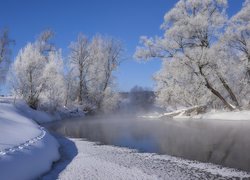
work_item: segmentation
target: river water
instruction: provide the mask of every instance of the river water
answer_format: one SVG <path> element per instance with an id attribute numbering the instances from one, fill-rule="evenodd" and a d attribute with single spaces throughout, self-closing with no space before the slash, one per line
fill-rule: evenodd
<path id="1" fill-rule="evenodd" d="M 104 144 L 136 149 L 141 152 L 147 152 L 161 154 L 166 154 L 192 160 L 196 160 L 204 162 L 210 162 L 221 165 L 235 168 L 250 171 L 250 122 L 246 121 L 198 120 L 174 120 L 170 119 L 158 120 L 156 119 L 152 120 L 135 117 L 130 115 L 116 116 L 94 117 L 87 117 L 76 119 L 71 119 L 50 123 L 45 125 L 49 130 L 67 137 L 76 138 L 81 138 L 97 142 Z"/>

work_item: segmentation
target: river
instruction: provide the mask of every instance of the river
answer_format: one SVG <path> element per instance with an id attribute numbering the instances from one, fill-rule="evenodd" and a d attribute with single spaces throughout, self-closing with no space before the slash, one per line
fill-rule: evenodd
<path id="1" fill-rule="evenodd" d="M 211 120 L 174 120 L 170 119 L 158 120 L 157 119 L 151 120 L 128 115 L 124 115 L 120 116 L 117 115 L 113 116 L 98 116 L 86 117 L 75 119 L 68 119 L 51 123 L 45 125 L 50 131 L 55 132 L 67 137 L 76 138 L 82 138 L 90 141 L 99 142 L 100 144 L 111 145 L 122 147 L 127 147 L 132 149 L 136 149 L 140 152 L 145 152 L 170 155 L 192 160 L 197 160 L 203 162 L 209 162 L 229 167 L 250 171 L 250 139 L 250 122 L 246 121 L 233 121 Z"/>

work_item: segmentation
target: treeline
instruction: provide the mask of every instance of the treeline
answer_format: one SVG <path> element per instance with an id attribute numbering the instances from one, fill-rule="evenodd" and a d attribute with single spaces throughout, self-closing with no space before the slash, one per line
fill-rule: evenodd
<path id="1" fill-rule="evenodd" d="M 13 63 L 10 68 L 7 79 L 14 95 L 24 100 L 31 108 L 36 109 L 41 108 L 50 111 L 54 111 L 63 106 L 70 107 L 76 106 L 87 111 L 111 111 L 115 109 L 119 101 L 119 96 L 115 89 L 115 83 L 113 73 L 121 62 L 123 49 L 121 42 L 113 38 L 100 35 L 96 35 L 91 39 L 81 34 L 79 34 L 76 40 L 69 45 L 70 52 L 67 57 L 63 57 L 62 50 L 57 48 L 52 41 L 54 34 L 52 30 L 46 30 L 40 34 L 34 42 L 30 42 L 20 50 Z M 6 60 L 9 47 L 0 47 L 4 49 Z"/>
<path id="2" fill-rule="evenodd" d="M 230 110 L 239 109 L 250 109 L 250 0 L 245 0 L 241 10 L 229 19 L 226 11 L 228 5 L 227 0 L 180 0 L 164 17 L 164 21 L 161 27 L 164 32 L 162 37 L 149 38 L 145 36 L 141 37 L 141 45 L 137 49 L 135 55 L 138 59 L 146 60 L 154 58 L 159 58 L 163 60 L 163 64 L 161 70 L 154 76 L 157 83 L 157 100 L 160 105 L 164 107 L 176 109 L 183 107 L 189 107 L 203 105 L 214 108 L 226 108 Z"/>

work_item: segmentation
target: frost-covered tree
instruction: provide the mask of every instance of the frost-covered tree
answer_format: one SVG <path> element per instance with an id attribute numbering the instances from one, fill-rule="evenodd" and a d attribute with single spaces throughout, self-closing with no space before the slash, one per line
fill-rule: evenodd
<path id="1" fill-rule="evenodd" d="M 236 54 L 239 53 L 238 55 L 242 57 L 245 62 L 246 68 L 245 72 L 246 74 L 246 78 L 250 83 L 250 1 L 246 0 L 241 10 L 235 15 L 230 19 L 229 24 L 227 28 L 223 39 L 231 49 L 231 50 L 236 51 Z"/>
<path id="2" fill-rule="evenodd" d="M 51 40 L 54 36 L 54 32 L 50 29 L 49 29 L 42 31 L 37 38 L 34 44 L 36 45 L 39 50 L 42 55 L 46 57 L 48 56 L 51 51 L 55 51 L 56 49 L 54 45 L 51 41 Z"/>
<path id="3" fill-rule="evenodd" d="M 250 105 L 250 1 L 246 0 L 243 5 L 242 9 L 235 15 L 231 18 L 226 29 L 225 33 L 221 39 L 220 45 L 223 46 L 224 53 L 227 59 L 234 63 L 234 67 L 227 71 L 230 72 L 234 72 L 234 84 L 237 88 L 239 98 L 240 97 L 242 105 L 246 104 Z"/>
<path id="4" fill-rule="evenodd" d="M 66 68 L 65 76 L 64 74 L 65 88 L 65 100 L 64 104 L 67 108 L 67 106 L 71 106 L 73 105 L 75 100 L 77 99 L 77 94 L 79 98 L 78 89 L 79 86 L 77 81 L 76 80 L 74 70 L 71 66 L 70 68 L 70 64 L 67 64 L 65 70 Z"/>
<path id="5" fill-rule="evenodd" d="M 16 95 L 17 95 L 24 99 L 29 106 L 34 109 L 41 107 L 46 109 L 50 111 L 54 111 L 58 106 L 63 105 L 65 98 L 65 85 L 63 73 L 63 62 L 61 52 L 61 50 L 57 50 L 50 44 L 49 40 L 52 36 L 51 31 L 44 31 L 34 43 L 29 43 L 23 48 L 19 52 L 12 66 L 11 71 L 9 74 L 10 76 L 11 85 Z"/>
<path id="6" fill-rule="evenodd" d="M 14 41 L 9 38 L 9 31 L 7 29 L 3 29 L 1 30 L 0 31 L 0 82 L 2 82 L 5 78 L 6 75 L 8 71 L 8 69 L 10 62 L 11 51 L 10 47 L 13 43 L 14 45 Z"/>
<path id="7" fill-rule="evenodd" d="M 63 62 L 62 57 L 60 49 L 59 51 L 53 51 L 49 52 L 48 57 L 48 62 L 45 66 L 43 72 L 43 79 L 45 84 L 44 91 L 42 92 L 44 104 L 43 104 L 47 109 L 51 111 L 55 111 L 56 109 L 64 104 L 65 97 L 66 93 L 66 89 L 65 84 L 63 72 Z"/>
<path id="8" fill-rule="evenodd" d="M 90 80 L 88 84 L 89 84 L 89 94 L 93 102 L 97 109 L 102 109 L 102 107 L 103 101 L 107 101 L 104 99 L 109 96 L 107 93 L 114 88 L 114 80 L 113 73 L 116 69 L 120 63 L 121 59 L 122 51 L 122 47 L 121 43 L 113 38 L 104 37 L 100 35 L 96 35 L 93 39 L 90 46 L 91 51 L 90 54 L 90 58 L 92 63 L 89 69 Z M 108 88 L 112 88 L 109 91 L 108 89 Z"/>
<path id="9" fill-rule="evenodd" d="M 118 93 L 111 88 L 113 87 L 107 87 L 103 93 L 103 98 L 100 105 L 100 109 L 104 112 L 111 112 L 117 109 L 118 106 L 120 101 L 120 97 Z"/>
<path id="10" fill-rule="evenodd" d="M 81 34 L 79 34 L 76 42 L 72 42 L 70 45 L 70 52 L 71 50 L 70 57 L 70 62 L 75 73 L 75 76 L 77 76 L 78 86 L 78 102 L 80 105 L 83 104 L 83 97 L 87 92 L 86 93 L 87 84 L 86 86 L 87 76 L 88 70 L 91 62 L 89 57 L 90 52 L 89 47 L 89 42 L 88 38 Z"/>
<path id="11" fill-rule="evenodd" d="M 156 77 L 158 84 L 158 98 L 161 102 L 162 105 L 166 105 L 171 101 L 180 105 L 188 106 L 201 104 L 211 102 L 215 97 L 226 107 L 231 110 L 235 109 L 232 104 L 239 106 L 238 101 L 232 89 L 221 73 L 218 65 L 216 61 L 216 54 L 215 43 L 223 30 L 227 19 L 226 13 L 227 1 L 225 0 L 180 0 L 175 6 L 174 8 L 167 12 L 164 18 L 164 22 L 161 27 L 165 32 L 163 37 L 157 37 L 153 38 L 141 37 L 141 42 L 143 46 L 137 48 L 136 54 L 136 58 L 143 59 L 160 58 L 167 61 L 163 65 L 164 67 Z"/>
<path id="12" fill-rule="evenodd" d="M 43 91 L 45 87 L 45 82 L 43 77 L 43 73 L 45 66 L 46 62 L 44 58 L 41 54 L 38 48 L 29 42 L 24 48 L 20 50 L 16 58 L 12 68 L 13 77 L 12 78 L 12 85 L 15 92 L 18 95 L 26 101 L 26 102 L 31 108 L 36 109 L 38 107 L 41 94 Z"/>
<path id="13" fill-rule="evenodd" d="M 180 106 L 188 107 L 197 105 L 206 104 L 211 98 L 211 93 L 204 86 L 198 77 L 198 76 L 194 75 L 190 69 L 186 68 L 184 69 L 181 64 L 178 63 L 178 61 L 164 61 L 161 70 L 155 75 L 155 79 L 157 83 L 157 104 L 169 109 L 173 108 L 174 109 L 180 108 Z"/>
<path id="14" fill-rule="evenodd" d="M 104 37 L 100 35 L 95 36 L 91 41 L 86 37 L 80 34 L 76 42 L 71 43 L 70 47 L 71 51 L 70 56 L 71 67 L 73 68 L 71 74 L 75 77 L 73 82 L 77 82 L 78 86 L 77 95 L 79 104 L 84 106 L 87 109 L 92 109 L 103 110 L 112 109 L 111 101 L 113 105 L 118 96 L 116 96 L 113 90 L 114 84 L 113 72 L 118 66 L 120 62 L 122 49 L 121 43 L 114 39 L 110 38 Z M 72 87 L 69 83 L 67 87 Z M 103 108 L 109 104 L 109 107 Z"/>

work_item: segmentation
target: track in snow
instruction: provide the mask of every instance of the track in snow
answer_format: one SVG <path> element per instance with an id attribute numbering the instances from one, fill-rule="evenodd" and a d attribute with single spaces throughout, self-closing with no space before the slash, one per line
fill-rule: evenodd
<path id="1" fill-rule="evenodd" d="M 0 157 L 10 153 L 13 153 L 17 151 L 20 151 L 26 147 L 30 146 L 40 140 L 43 139 L 46 134 L 46 132 L 44 128 L 43 127 L 39 127 L 40 131 L 41 131 L 40 135 L 36 137 L 26 141 L 18 145 L 14 146 L 13 147 L 2 150 L 0 150 Z"/>

